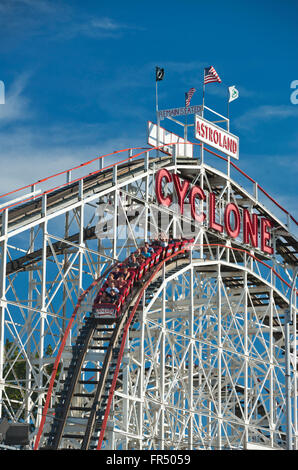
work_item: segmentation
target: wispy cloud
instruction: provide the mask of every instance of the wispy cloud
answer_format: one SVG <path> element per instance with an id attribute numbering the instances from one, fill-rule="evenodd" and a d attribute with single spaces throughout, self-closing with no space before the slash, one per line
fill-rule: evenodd
<path id="1" fill-rule="evenodd" d="M 122 37 L 123 33 L 143 30 L 143 28 L 133 24 L 119 22 L 109 17 L 92 17 L 86 18 L 86 17 L 79 20 L 79 21 L 75 18 L 69 23 L 63 25 L 63 30 L 61 29 L 56 35 L 55 39 L 70 39 L 81 35 L 96 39 L 105 39 L 103 38 L 116 39 Z"/>
<path id="2" fill-rule="evenodd" d="M 24 73 L 17 77 L 13 83 L 8 87 L 6 83 L 5 94 L 5 104 L 0 105 L 0 126 L 11 122 L 16 121 L 28 119 L 28 117 L 32 115 L 32 111 L 29 106 L 30 102 L 28 98 L 24 95 L 24 91 L 28 83 L 29 77 L 30 79 L 30 74 Z"/>
<path id="3" fill-rule="evenodd" d="M 109 16 L 93 16 L 80 9 L 72 4 L 68 5 L 64 2 L 55 2 L 48 0 L 2 0 L 0 3 L 0 13 L 2 22 L 1 27 L 1 33 L 5 36 L 6 40 L 25 35 L 26 38 L 33 36 L 47 37 L 50 41 L 57 40 L 70 40 L 78 36 L 83 36 L 95 39 L 115 39 L 120 38 L 126 33 L 145 30 L 137 24 L 119 21 Z"/>
<path id="4" fill-rule="evenodd" d="M 108 125 L 96 123 L 90 124 L 68 123 L 61 123 L 61 125 L 53 125 L 42 128 L 31 125 L 19 125 L 0 131 L 0 138 L 1 144 L 0 151 L 1 173 L 1 194 L 28 184 L 33 183 L 45 177 L 70 168 L 102 155 L 134 146 L 141 146 L 144 141 L 143 136 L 128 136 L 123 133 L 115 137 L 111 133 Z M 126 152 L 125 157 L 121 155 L 121 159 L 128 157 Z M 63 176 L 61 183 L 66 180 Z M 115 161 L 120 157 L 116 156 Z"/>
<path id="5" fill-rule="evenodd" d="M 287 105 L 281 105 L 277 106 L 269 105 L 262 105 L 247 111 L 235 120 L 235 126 L 239 128 L 246 129 L 250 128 L 250 129 L 259 124 L 260 121 L 267 122 L 273 119 L 285 119 L 291 117 L 298 117 L 298 110 L 295 106 Z"/>

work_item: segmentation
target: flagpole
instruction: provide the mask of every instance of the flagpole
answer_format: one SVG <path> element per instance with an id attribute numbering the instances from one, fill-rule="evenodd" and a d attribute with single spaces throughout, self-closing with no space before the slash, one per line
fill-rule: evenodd
<path id="1" fill-rule="evenodd" d="M 205 92 L 205 70 L 204 68 L 203 81 L 203 94 L 202 111 L 202 117 L 204 117 L 204 110 Z M 202 141 L 201 146 L 201 164 L 205 163 L 204 162 L 204 145 Z"/>
<path id="2" fill-rule="evenodd" d="M 184 135 L 184 156 L 186 156 L 186 149 L 187 133 L 187 119 L 186 102 L 186 93 L 185 95 L 185 118 Z"/>
<path id="3" fill-rule="evenodd" d="M 157 127 L 157 146 L 158 148 L 160 144 L 159 140 L 160 138 L 160 123 L 158 103 L 158 81 L 156 77 L 156 109 Z M 159 150 L 157 147 L 156 151 L 157 158 L 159 155 Z"/>
<path id="4" fill-rule="evenodd" d="M 227 88 L 227 130 L 229 131 L 230 126 L 229 119 L 229 88 Z"/>
<path id="5" fill-rule="evenodd" d="M 230 165 L 230 155 L 228 155 L 227 166 L 228 184 L 228 193 L 227 198 L 228 196 L 228 202 L 230 202 Z M 227 131 L 229 132 L 230 127 L 229 120 L 229 88 L 227 88 Z"/>

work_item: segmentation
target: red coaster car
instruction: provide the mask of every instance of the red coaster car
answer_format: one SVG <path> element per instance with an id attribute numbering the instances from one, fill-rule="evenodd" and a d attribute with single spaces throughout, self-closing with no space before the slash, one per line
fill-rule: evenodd
<path id="1" fill-rule="evenodd" d="M 93 314 L 94 318 L 117 318 L 119 314 L 120 309 L 120 305 L 107 303 L 102 303 L 94 305 Z"/>

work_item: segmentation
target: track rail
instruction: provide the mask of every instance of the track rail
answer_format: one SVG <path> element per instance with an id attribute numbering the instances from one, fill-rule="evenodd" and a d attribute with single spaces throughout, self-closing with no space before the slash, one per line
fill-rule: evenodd
<path id="1" fill-rule="evenodd" d="M 99 430 L 106 425 L 104 409 L 107 409 L 107 400 L 110 395 L 110 384 L 114 388 L 114 382 L 117 378 L 120 366 L 117 366 L 113 359 L 119 341 L 125 337 L 141 298 L 144 290 L 165 263 L 171 260 L 177 261 L 180 256 L 185 256 L 186 247 L 169 255 L 156 266 L 152 273 L 147 273 L 143 279 L 145 283 L 139 292 L 140 283 L 136 282 L 133 293 L 129 296 L 129 300 L 122 306 L 123 313 L 117 320 L 95 318 L 91 315 L 81 329 L 74 347 L 72 359 L 68 371 L 68 375 L 65 381 L 60 400 L 55 410 L 55 417 L 48 438 L 47 449 L 57 450 L 62 438 L 82 440 L 81 448 L 85 450 L 89 448 L 94 433 L 93 442 Z M 107 349 L 96 390 L 92 397 L 92 406 L 88 408 L 72 406 L 72 401 L 77 395 L 74 390 L 78 384 L 84 360 L 98 330 L 98 326 L 113 326 L 112 334 L 99 339 L 104 343 L 108 343 Z M 40 425 L 34 445 L 34 450 L 38 449 L 43 430 L 48 412 L 55 379 L 67 338 L 81 302 L 94 286 L 98 286 L 100 281 L 106 276 L 107 272 L 102 277 L 93 283 L 81 296 L 66 329 L 53 369 Z M 69 411 L 88 411 L 89 415 L 84 434 L 63 434 Z M 110 379 L 113 374 L 113 380 Z M 108 271 L 112 270 L 111 266 Z M 104 327 L 101 332 L 105 331 Z"/>
<path id="2" fill-rule="evenodd" d="M 38 448 L 41 437 L 47 416 L 48 411 L 52 395 L 54 384 L 62 356 L 66 343 L 68 337 L 71 329 L 76 318 L 78 311 L 81 306 L 82 302 L 89 292 L 102 281 L 109 272 L 113 269 L 114 265 L 108 268 L 103 275 L 91 283 L 89 287 L 79 296 L 78 300 L 72 315 L 69 320 L 60 344 L 60 345 L 53 367 L 49 384 L 41 420 L 35 441 L 34 450 Z"/>
<path id="3" fill-rule="evenodd" d="M 62 438 L 81 440 L 81 449 L 86 450 L 91 448 L 101 450 L 110 410 L 122 361 L 125 343 L 128 332 L 144 293 L 147 288 L 165 264 L 166 271 L 170 270 L 173 262 L 177 261 L 181 256 L 185 257 L 185 248 L 167 256 L 155 266 L 152 272 L 147 273 L 142 284 L 137 284 L 129 299 L 123 307 L 121 316 L 113 320 L 88 317 L 78 336 L 76 344 L 73 350 L 73 355 L 66 381 L 67 386 L 62 394 L 63 398 L 56 408 L 56 413 L 46 448 L 51 449 L 58 449 Z M 92 404 L 90 408 L 72 406 L 72 399 L 76 396 L 88 397 L 88 394 L 75 394 L 75 389 L 79 381 L 80 374 L 87 351 L 98 330 L 102 333 L 112 331 L 111 335 L 107 335 L 100 340 L 108 344 L 96 389 L 92 396 Z M 99 286 L 101 280 L 106 276 L 107 271 L 101 278 L 93 282 L 81 296 L 70 320 L 61 344 L 54 366 L 47 395 L 42 418 L 35 442 L 34 449 L 38 449 L 48 411 L 55 378 L 59 365 L 62 353 L 72 324 L 83 299 L 95 286 Z M 64 433 L 64 429 L 67 422 L 67 416 L 70 409 L 82 412 L 90 412 L 86 424 L 84 434 L 78 434 Z M 244 253 L 270 270 L 288 287 L 291 286 L 277 274 L 273 268 L 247 251 L 228 247 L 228 249 Z M 227 248 L 224 244 L 213 244 L 218 247 Z M 192 248 L 200 247 L 200 244 L 194 244 Z M 112 271 L 113 265 L 108 271 Z"/>
<path id="4" fill-rule="evenodd" d="M 161 262 L 160 263 L 141 288 L 136 302 L 129 316 L 125 325 L 121 343 L 120 350 L 117 362 L 116 368 L 110 390 L 107 404 L 103 420 L 102 426 L 98 440 L 96 451 L 101 449 L 107 424 L 109 414 L 116 386 L 118 376 L 123 356 L 125 344 L 129 328 L 132 322 L 135 315 L 137 309 L 143 297 L 144 292 L 156 275 L 159 270 L 164 266 L 166 262 L 170 261 L 173 257 L 183 253 L 182 251 L 168 257 Z"/>

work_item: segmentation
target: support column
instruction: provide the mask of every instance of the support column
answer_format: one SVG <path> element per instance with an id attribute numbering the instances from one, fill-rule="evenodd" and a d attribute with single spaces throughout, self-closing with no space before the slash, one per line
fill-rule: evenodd
<path id="1" fill-rule="evenodd" d="M 165 389 L 165 359 L 166 361 L 165 352 L 165 338 L 166 332 L 165 334 L 166 322 L 166 287 L 164 287 L 162 294 L 162 310 L 161 325 L 162 329 L 160 347 L 160 395 L 161 407 L 159 419 L 159 434 L 160 450 L 164 450 L 164 425 L 165 411 L 164 407 Z M 165 263 L 163 266 L 163 285 L 165 282 Z"/>
<path id="2" fill-rule="evenodd" d="M 79 183 L 79 198 L 81 202 L 80 209 L 80 215 L 79 224 L 80 222 L 79 231 L 79 268 L 78 289 L 78 295 L 81 295 L 80 294 L 83 289 L 83 261 L 85 244 L 84 241 L 84 211 L 83 190 L 83 180 L 81 179 Z"/>
<path id="3" fill-rule="evenodd" d="M 217 442 L 218 450 L 222 450 L 222 394 L 221 390 L 222 386 L 222 323 L 221 300 L 221 284 L 222 286 L 221 277 L 221 273 L 220 271 L 221 267 L 219 263 L 217 269 L 218 270 L 217 277 L 218 290 L 217 293 L 217 300 L 218 322 L 218 342 L 217 346 L 218 350 L 218 362 L 217 366 L 218 382 L 218 431 Z"/>
<path id="4" fill-rule="evenodd" d="M 247 271 L 244 271 L 243 279 L 244 291 L 244 337 L 243 341 L 244 353 L 244 416 L 245 426 L 244 435 L 245 433 L 244 440 L 244 447 L 246 447 L 249 437 L 248 433 L 249 425 L 248 407 L 249 403 L 248 390 L 249 385 L 248 382 L 249 377 L 248 374 L 248 363 L 249 359 L 248 344 L 248 295 L 249 293 L 247 285 Z"/>
<path id="5" fill-rule="evenodd" d="M 44 353 L 44 335 L 45 329 L 46 307 L 46 302 L 47 290 L 46 286 L 47 264 L 47 196 L 45 193 L 42 197 L 42 217 L 44 218 L 44 222 L 41 224 L 42 234 L 42 255 L 41 278 L 40 306 L 40 332 L 39 355 L 39 366 L 38 383 L 39 391 L 38 404 L 38 408 L 36 424 L 37 428 L 39 426 L 42 414 L 44 393 L 43 386 Z"/>
<path id="6" fill-rule="evenodd" d="M 189 332 L 190 342 L 189 349 L 188 372 L 188 382 L 189 404 L 188 402 L 190 417 L 189 416 L 188 433 L 188 449 L 193 451 L 193 428 L 194 430 L 193 421 L 193 394 L 194 390 L 193 383 L 194 370 L 193 366 L 194 358 L 194 287 L 193 289 L 194 281 L 194 277 L 193 266 L 191 266 L 190 273 L 190 300 L 189 323 Z"/>
<path id="7" fill-rule="evenodd" d="M 30 423 L 30 414 L 32 407 L 31 393 L 32 389 L 32 361 L 33 357 L 32 352 L 32 340 L 30 336 L 30 332 L 32 328 L 32 319 L 33 311 L 29 308 L 28 311 L 27 327 L 28 333 L 28 340 L 26 346 L 26 354 L 30 362 L 26 361 L 26 385 L 25 410 L 25 422 Z M 33 270 L 29 270 L 28 277 L 28 284 L 29 282 L 28 291 L 28 307 L 29 307 L 33 308 L 34 282 L 34 274 Z M 30 231 L 29 248 L 28 253 L 34 252 L 34 228 L 31 228 Z M 32 193 L 34 190 L 32 187 Z"/>
<path id="8" fill-rule="evenodd" d="M 117 232 L 118 227 L 117 223 L 118 205 L 118 190 L 116 189 L 117 185 L 117 166 L 116 164 L 113 168 L 113 184 L 115 185 L 114 198 L 114 203 L 113 224 L 113 255 L 112 255 L 115 260 L 117 257 Z"/>
<path id="9" fill-rule="evenodd" d="M 142 307 L 142 311 L 140 321 L 140 337 L 139 360 L 140 368 L 139 391 L 139 397 L 140 401 L 138 405 L 138 418 L 139 433 L 142 437 L 143 435 L 144 406 L 145 392 L 144 386 L 145 372 L 144 374 L 145 362 L 145 354 L 144 350 L 145 336 L 145 324 L 146 320 L 145 301 L 145 292 L 143 296 Z M 139 441 L 139 450 L 142 450 L 143 446 L 143 441 L 141 438 Z"/>
<path id="10" fill-rule="evenodd" d="M 0 269 L 0 335 L 0 417 L 4 416 L 3 415 L 3 405 L 2 398 L 3 400 L 4 382 L 4 373 L 5 351 L 5 337 L 4 333 L 5 329 L 5 314 L 7 305 L 6 302 L 6 275 L 7 253 L 7 239 L 8 217 L 8 211 L 9 210 L 5 209 L 2 214 L 2 232 L 3 240 L 1 243 L 1 247 L 2 261 Z"/>

